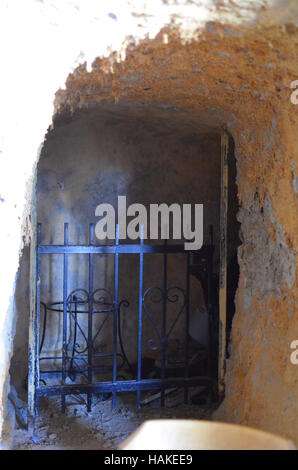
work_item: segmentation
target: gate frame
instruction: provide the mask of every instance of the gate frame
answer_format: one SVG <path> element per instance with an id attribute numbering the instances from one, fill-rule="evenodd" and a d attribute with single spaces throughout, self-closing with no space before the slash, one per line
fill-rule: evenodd
<path id="1" fill-rule="evenodd" d="M 227 312 L 227 225 L 228 203 L 228 165 L 229 143 L 229 135 L 224 128 L 221 133 L 221 163 L 220 204 L 220 258 L 219 281 L 219 320 L 218 343 L 218 390 L 219 398 L 222 399 L 224 395 L 225 391 L 226 354 L 226 334 Z"/>

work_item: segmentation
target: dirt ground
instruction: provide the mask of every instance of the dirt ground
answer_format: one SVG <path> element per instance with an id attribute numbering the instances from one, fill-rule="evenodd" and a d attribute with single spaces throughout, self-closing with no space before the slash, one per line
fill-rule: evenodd
<path id="1" fill-rule="evenodd" d="M 197 405 L 191 404 L 182 404 L 182 393 L 174 393 L 167 398 L 165 407 L 160 409 L 160 400 L 156 400 L 138 409 L 136 405 L 136 394 L 119 395 L 117 399 L 117 408 L 112 410 L 110 396 L 105 401 L 95 396 L 92 412 L 88 413 L 85 404 L 79 403 L 77 397 L 69 397 L 65 415 L 61 411 L 59 398 L 53 397 L 40 399 L 40 413 L 36 423 L 36 432 L 33 440 L 25 429 L 19 426 L 15 430 L 13 441 L 13 449 L 38 450 L 44 450 L 51 449 L 55 450 L 64 449 L 114 449 L 144 422 L 149 419 L 175 418 L 210 419 L 215 406 L 209 403 Z"/>

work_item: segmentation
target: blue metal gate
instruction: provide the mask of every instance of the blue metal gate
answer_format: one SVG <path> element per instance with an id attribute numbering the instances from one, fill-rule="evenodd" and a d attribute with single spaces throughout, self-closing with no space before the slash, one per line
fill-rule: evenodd
<path id="1" fill-rule="evenodd" d="M 119 244 L 118 225 L 114 245 L 94 245 L 94 224 L 90 224 L 88 245 L 69 245 L 69 228 L 67 223 L 64 223 L 64 245 L 42 245 L 41 224 L 38 223 L 36 264 L 37 268 L 36 291 L 36 322 L 34 332 L 34 354 L 29 356 L 29 383 L 34 383 L 33 404 L 33 414 L 31 402 L 31 417 L 38 415 L 39 398 L 43 396 L 61 396 L 61 411 L 65 411 L 66 395 L 77 395 L 86 396 L 87 410 L 91 410 L 93 393 L 112 393 L 112 406 L 116 407 L 117 393 L 135 391 L 137 396 L 137 406 L 141 405 L 141 392 L 157 390 L 161 392 L 161 406 L 165 405 L 165 390 L 170 387 L 180 387 L 184 389 L 184 402 L 188 403 L 188 391 L 190 386 L 205 385 L 214 391 L 216 387 L 216 379 L 213 348 L 216 343 L 212 287 L 212 267 L 214 247 L 212 243 L 195 252 L 185 251 L 183 244 L 145 244 L 142 236 L 139 244 Z M 123 360 L 122 365 L 129 363 L 124 351 L 119 324 L 120 309 L 127 306 L 126 299 L 118 300 L 119 274 L 119 254 L 137 254 L 139 262 L 138 311 L 137 366 L 135 376 L 131 379 L 118 379 L 119 368 L 118 359 L 120 354 Z M 195 265 L 198 269 L 200 278 L 205 287 L 204 291 L 209 321 L 209 348 L 207 374 L 201 375 L 190 374 L 189 337 L 190 299 L 190 277 Z M 45 255 L 63 254 L 63 300 L 47 305 L 41 301 L 41 259 Z M 103 324 L 108 316 L 113 318 L 113 351 L 110 355 L 112 360 L 112 381 L 94 381 L 94 374 L 97 369 L 93 362 L 99 353 L 94 350 L 94 338 L 99 335 Z M 144 315 L 151 321 L 159 339 L 161 354 L 160 378 L 142 378 L 142 329 Z M 184 354 L 183 375 L 171 377 L 166 368 L 167 346 L 169 337 L 179 317 L 184 317 Z M 42 355 L 46 332 L 47 318 L 52 311 L 59 312 L 62 316 L 62 357 Z M 68 264 L 69 256 L 75 254 L 86 255 L 89 259 L 89 289 L 76 289 L 69 293 L 68 284 Z M 114 256 L 114 287 L 112 292 L 102 288 L 94 288 L 94 257 L 102 254 Z M 143 291 L 144 254 L 161 254 L 163 258 L 162 286 L 155 286 Z M 178 287 L 175 294 L 168 285 L 168 271 L 167 262 L 168 254 L 185 254 L 185 288 Z M 162 327 L 160 332 L 147 307 L 146 301 L 153 290 L 162 306 Z M 178 293 L 183 299 L 182 305 L 172 324 L 167 329 L 167 302 L 176 302 Z M 42 368 L 42 362 L 61 359 L 61 368 L 46 370 Z M 45 377 L 51 373 L 60 374 L 59 384 L 47 384 Z M 76 345 L 76 336 L 78 332 L 84 337 L 85 347 L 79 350 Z M 87 317 L 87 331 L 83 330 L 79 320 L 81 313 Z M 102 321 L 93 332 L 93 319 L 96 315 L 101 316 Z M 71 346 L 67 340 L 71 320 L 74 338 Z M 81 382 L 76 384 L 75 379 L 80 374 Z"/>

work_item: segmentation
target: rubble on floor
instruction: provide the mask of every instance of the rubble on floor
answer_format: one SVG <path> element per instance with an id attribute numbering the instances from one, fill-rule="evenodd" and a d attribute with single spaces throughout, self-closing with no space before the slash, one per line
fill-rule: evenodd
<path id="1" fill-rule="evenodd" d="M 19 427 L 15 431 L 13 441 L 13 449 L 39 450 L 44 449 L 116 449 L 120 442 L 127 438 L 140 424 L 149 419 L 172 418 L 210 419 L 216 405 L 208 403 L 198 406 L 192 404 L 172 406 L 174 393 L 176 404 L 179 399 L 179 394 L 174 391 L 167 396 L 171 397 L 164 408 L 160 408 L 160 400 L 154 400 L 146 406 L 138 409 L 136 405 L 136 394 L 117 396 L 117 409 L 111 410 L 111 397 L 104 401 L 94 396 L 94 404 L 92 408 L 92 412 L 88 413 L 85 405 L 79 403 L 75 397 L 68 397 L 69 402 L 65 414 L 60 411 L 60 399 L 54 397 L 40 399 L 40 413 L 36 423 L 36 430 L 33 441 L 25 429 Z"/>

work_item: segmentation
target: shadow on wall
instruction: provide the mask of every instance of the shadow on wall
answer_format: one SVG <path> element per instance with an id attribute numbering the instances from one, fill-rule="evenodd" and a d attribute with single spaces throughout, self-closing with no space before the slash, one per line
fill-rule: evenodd
<path id="1" fill-rule="evenodd" d="M 28 364 L 28 330 L 30 306 L 29 286 L 30 278 L 30 247 L 26 246 L 23 251 L 20 261 L 16 284 L 16 288 L 14 306 L 16 322 L 15 329 L 16 327 L 13 348 L 14 353 L 11 362 L 10 373 L 12 382 L 17 388 L 24 387 L 27 376 Z"/>
<path id="2" fill-rule="evenodd" d="M 229 143 L 229 151 L 228 160 L 229 164 L 228 185 L 228 202 L 227 225 L 228 229 L 227 238 L 227 307 L 227 334 L 226 338 L 227 352 L 227 356 L 230 357 L 230 353 L 229 349 L 232 324 L 236 309 L 235 304 L 235 297 L 238 286 L 240 271 L 238 261 L 238 248 L 241 244 L 240 233 L 240 228 L 241 224 L 237 220 L 237 215 L 239 211 L 239 203 L 237 193 L 237 182 L 236 178 L 237 172 L 237 164 L 235 156 L 235 144 L 233 138 L 230 136 Z"/>

